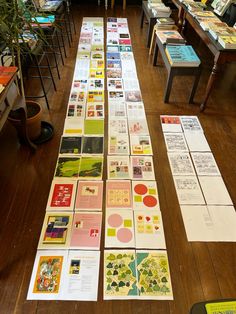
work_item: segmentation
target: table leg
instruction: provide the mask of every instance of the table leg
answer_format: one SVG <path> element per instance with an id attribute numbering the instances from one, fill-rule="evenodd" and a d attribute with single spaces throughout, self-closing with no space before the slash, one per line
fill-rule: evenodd
<path id="1" fill-rule="evenodd" d="M 153 66 L 156 66 L 157 65 L 158 51 L 158 45 L 156 41 L 155 44 L 154 48 L 153 61 Z"/>
<path id="2" fill-rule="evenodd" d="M 199 69 L 194 72 L 196 73 L 195 76 L 194 82 L 191 93 L 189 100 L 189 103 L 193 103 L 194 101 L 194 96 L 199 82 L 201 71 L 200 67 Z"/>
<path id="3" fill-rule="evenodd" d="M 111 3 L 111 8 L 113 9 L 114 8 L 115 0 L 112 0 Z"/>
<path id="4" fill-rule="evenodd" d="M 123 10 L 127 9 L 126 8 L 126 0 L 123 0 Z"/>
<path id="5" fill-rule="evenodd" d="M 181 6 L 179 9 L 178 16 L 178 21 L 177 23 L 178 29 L 181 33 L 182 29 L 182 28 L 184 20 L 184 10 Z"/>
<path id="6" fill-rule="evenodd" d="M 140 22 L 140 28 L 143 28 L 144 16 L 144 10 L 142 10 Z M 111 0 L 113 1 L 115 0 Z"/>
<path id="7" fill-rule="evenodd" d="M 148 28 L 147 43 L 147 47 L 149 48 L 150 46 L 152 34 L 154 26 L 156 22 L 155 23 L 155 19 L 150 19 Z"/>
<path id="8" fill-rule="evenodd" d="M 168 74 L 167 83 L 164 96 L 164 102 L 167 103 L 169 102 L 169 98 L 170 94 L 173 81 L 174 76 L 173 69 L 170 69 L 169 73 Z"/>
<path id="9" fill-rule="evenodd" d="M 108 0 L 105 0 L 105 8 L 107 11 L 108 4 Z"/>
<path id="10" fill-rule="evenodd" d="M 212 72 L 208 80 L 207 86 L 203 102 L 202 103 L 200 106 L 200 111 L 203 112 L 205 110 L 208 99 L 213 87 L 215 82 L 217 78 L 217 76 L 220 71 L 220 65 L 216 62 L 215 62 L 213 67 Z"/>

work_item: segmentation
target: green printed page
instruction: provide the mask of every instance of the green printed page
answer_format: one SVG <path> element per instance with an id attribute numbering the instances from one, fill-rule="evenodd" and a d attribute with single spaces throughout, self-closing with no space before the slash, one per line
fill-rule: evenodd
<path id="1" fill-rule="evenodd" d="M 137 297 L 138 293 L 136 283 L 136 273 L 135 269 L 136 264 L 135 259 L 135 250 L 124 250 L 120 251 L 116 250 L 105 250 L 104 253 L 104 299 L 131 299 Z"/>
<path id="2" fill-rule="evenodd" d="M 83 156 L 81 159 L 81 161 L 79 171 L 79 178 L 82 179 L 95 179 L 100 180 L 102 179 L 103 165 L 103 156 L 98 156 L 94 155 L 91 157 L 87 157 Z"/>
<path id="3" fill-rule="evenodd" d="M 137 275 L 139 294 L 141 298 L 148 299 L 173 300 L 173 298 L 168 261 L 167 255 L 166 251 L 136 251 L 137 269 Z"/>
<path id="4" fill-rule="evenodd" d="M 104 120 L 102 119 L 85 119 L 84 126 L 84 134 L 87 135 L 104 135 Z"/>
<path id="5" fill-rule="evenodd" d="M 230 302 L 225 302 L 209 303 L 205 305 L 205 306 L 207 313 L 208 314 L 236 314 L 236 301 L 228 301 Z"/>

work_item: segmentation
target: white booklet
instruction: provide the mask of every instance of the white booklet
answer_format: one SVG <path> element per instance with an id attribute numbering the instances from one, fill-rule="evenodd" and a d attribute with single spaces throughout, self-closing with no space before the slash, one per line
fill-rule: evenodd
<path id="1" fill-rule="evenodd" d="M 133 212 L 129 210 L 121 209 L 123 210 L 116 210 L 114 209 L 110 210 L 106 209 L 106 213 L 105 234 L 105 248 L 126 248 L 130 247 L 131 248 L 135 247 L 134 231 Z"/>
<path id="2" fill-rule="evenodd" d="M 138 210 L 134 212 L 135 230 L 135 239 L 136 249 L 143 249 L 141 248 L 150 249 L 166 249 L 165 239 L 162 221 L 161 212 L 153 210 Z"/>
<path id="3" fill-rule="evenodd" d="M 193 166 L 189 153 L 175 153 L 167 152 L 171 169 L 172 175 L 195 175 L 194 167 Z"/>
<path id="4" fill-rule="evenodd" d="M 126 103 L 127 107 L 127 111 L 128 119 L 131 120 L 139 119 L 142 120 L 146 120 L 146 118 L 144 106 L 143 102 L 136 102 L 138 103 L 132 102 L 128 102 Z"/>
<path id="5" fill-rule="evenodd" d="M 173 178 L 179 203 L 180 204 L 185 204 L 200 205 L 205 204 L 205 202 L 203 196 L 198 180 L 196 176 L 173 176 Z"/>
<path id="6" fill-rule="evenodd" d="M 140 90 L 139 82 L 137 78 L 133 78 L 135 79 L 123 79 L 124 89 L 125 91 L 132 90 Z"/>
<path id="7" fill-rule="evenodd" d="M 208 152 L 206 151 L 210 152 L 211 150 L 205 137 L 204 133 L 198 132 L 196 132 L 186 131 L 184 134 L 188 147 L 191 152 Z"/>
<path id="8" fill-rule="evenodd" d="M 66 265 L 68 252 L 67 250 L 38 250 L 35 259 L 32 273 L 29 287 L 27 296 L 27 300 L 57 300 L 61 299 L 62 285 L 62 274 L 64 273 Z"/>
<path id="9" fill-rule="evenodd" d="M 97 301 L 98 291 L 99 268 L 100 262 L 100 251 L 88 251 L 70 250 L 68 256 L 66 268 L 63 276 L 62 299 L 64 300 L 87 301 Z"/>
<path id="10" fill-rule="evenodd" d="M 188 152 L 188 148 L 183 134 L 182 132 L 180 133 L 164 133 L 164 137 L 166 145 L 167 151 L 170 152 Z"/>
<path id="11" fill-rule="evenodd" d="M 236 242 L 236 214 L 234 206 L 181 206 L 181 210 L 183 218 L 188 241 L 217 242 Z"/>
<path id="12" fill-rule="evenodd" d="M 151 140 L 149 135 L 138 135 L 140 136 L 131 135 L 130 138 L 131 155 L 153 155 Z"/>
<path id="13" fill-rule="evenodd" d="M 195 153 L 191 153 L 191 154 L 196 171 L 196 172 L 200 177 L 200 175 L 215 176 L 215 175 L 220 176 L 220 172 L 217 165 L 213 155 L 211 152 L 193 152 Z"/>
<path id="14" fill-rule="evenodd" d="M 233 205 L 233 204 L 223 180 L 221 176 L 198 176 L 199 180 L 207 205 Z"/>
<path id="15" fill-rule="evenodd" d="M 111 155 L 129 155 L 130 152 L 129 147 L 129 139 L 128 135 L 110 135 L 108 138 L 108 154 Z"/>
<path id="16" fill-rule="evenodd" d="M 129 134 L 132 135 L 149 135 L 148 125 L 147 124 L 147 120 L 145 119 L 140 120 L 138 119 L 134 119 L 132 120 L 128 120 L 129 130 Z"/>
<path id="17" fill-rule="evenodd" d="M 179 116 L 169 115 L 162 115 L 160 116 L 161 124 L 163 132 L 178 132 L 176 133 L 182 132 L 182 130 L 180 118 Z"/>

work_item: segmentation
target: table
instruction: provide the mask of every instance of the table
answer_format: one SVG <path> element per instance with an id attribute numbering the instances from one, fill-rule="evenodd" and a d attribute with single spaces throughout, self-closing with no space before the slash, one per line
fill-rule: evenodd
<path id="1" fill-rule="evenodd" d="M 147 40 L 147 46 L 149 49 L 150 45 L 154 26 L 156 23 L 156 19 L 157 19 L 152 12 L 152 10 L 148 8 L 148 1 L 142 1 L 142 9 L 141 18 L 140 27 L 143 28 L 144 16 L 145 16 L 148 22 L 149 26 L 148 25 Z"/>
<path id="2" fill-rule="evenodd" d="M 7 85 L 4 89 L 0 94 L 0 104 L 4 103 L 4 101 L 6 105 L 5 109 L 0 116 L 0 132 L 3 127 L 6 121 L 11 110 L 18 110 L 21 122 L 20 135 L 22 139 L 30 148 L 34 150 L 36 149 L 36 145 L 33 144 L 30 140 L 27 133 L 26 122 L 27 117 L 26 110 L 26 106 L 24 98 L 17 92 L 18 93 L 15 93 L 16 89 L 15 84 L 17 73 L 15 73 Z M 9 97 L 11 92 L 12 93 L 12 97 Z"/>
<path id="3" fill-rule="evenodd" d="M 214 64 L 208 81 L 203 100 L 200 107 L 200 111 L 204 111 L 206 107 L 208 99 L 216 81 L 218 78 L 222 68 L 228 62 L 236 62 L 236 49 L 224 49 L 218 42 L 213 39 L 209 33 L 203 30 L 197 20 L 193 18 L 184 5 L 178 0 L 171 0 L 176 5 L 179 10 L 178 15 L 178 26 L 180 31 L 183 32 L 186 21 L 189 23 L 201 39 L 206 45 L 214 56 Z"/>
<path id="4" fill-rule="evenodd" d="M 155 46 L 153 60 L 153 65 L 155 66 L 157 65 L 158 51 L 160 51 L 163 60 L 168 73 L 168 75 L 166 87 L 164 97 L 164 101 L 166 104 L 169 100 L 169 98 L 172 86 L 173 78 L 178 75 L 181 76 L 193 76 L 195 77 L 194 82 L 189 99 L 189 103 L 193 103 L 193 101 L 195 93 L 200 77 L 201 68 L 199 64 L 199 66 L 180 66 L 182 67 L 171 66 L 165 51 L 165 45 L 163 45 L 157 35 Z"/>

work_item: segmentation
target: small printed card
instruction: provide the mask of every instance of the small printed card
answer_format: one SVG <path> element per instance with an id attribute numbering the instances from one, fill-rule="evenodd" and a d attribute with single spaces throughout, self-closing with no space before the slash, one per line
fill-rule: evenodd
<path id="1" fill-rule="evenodd" d="M 133 204 L 133 209 L 135 210 L 150 209 L 160 209 L 160 207 L 158 195 L 157 185 L 155 181 L 132 181 Z"/>
<path id="2" fill-rule="evenodd" d="M 107 167 L 108 175 L 107 173 L 108 179 L 115 180 L 113 179 L 119 180 L 126 179 L 130 179 L 130 161 L 129 156 L 119 156 L 113 155 L 115 156 L 108 156 L 107 159 Z"/>
<path id="3" fill-rule="evenodd" d="M 100 211 L 102 210 L 103 190 L 103 181 L 79 181 L 78 186 L 75 203 L 75 211 L 79 211 L 83 210 L 88 211 L 96 211 L 96 210 Z"/>
<path id="4" fill-rule="evenodd" d="M 108 139 L 108 154 L 111 155 L 129 155 L 129 137 L 124 135 L 110 135 Z"/>
<path id="5" fill-rule="evenodd" d="M 130 139 L 131 155 L 153 155 L 152 147 L 151 142 L 150 136 L 146 135 L 141 135 L 137 136 L 132 135 L 131 134 Z"/>
<path id="6" fill-rule="evenodd" d="M 131 175 L 133 180 L 155 180 L 155 176 L 154 171 L 153 161 L 152 157 L 146 156 L 131 156 L 131 169 L 132 175 Z"/>
<path id="7" fill-rule="evenodd" d="M 113 209 L 113 208 L 118 209 L 132 209 L 131 185 L 131 183 L 129 180 L 117 181 L 115 181 L 111 180 L 106 182 L 106 208 Z"/>

